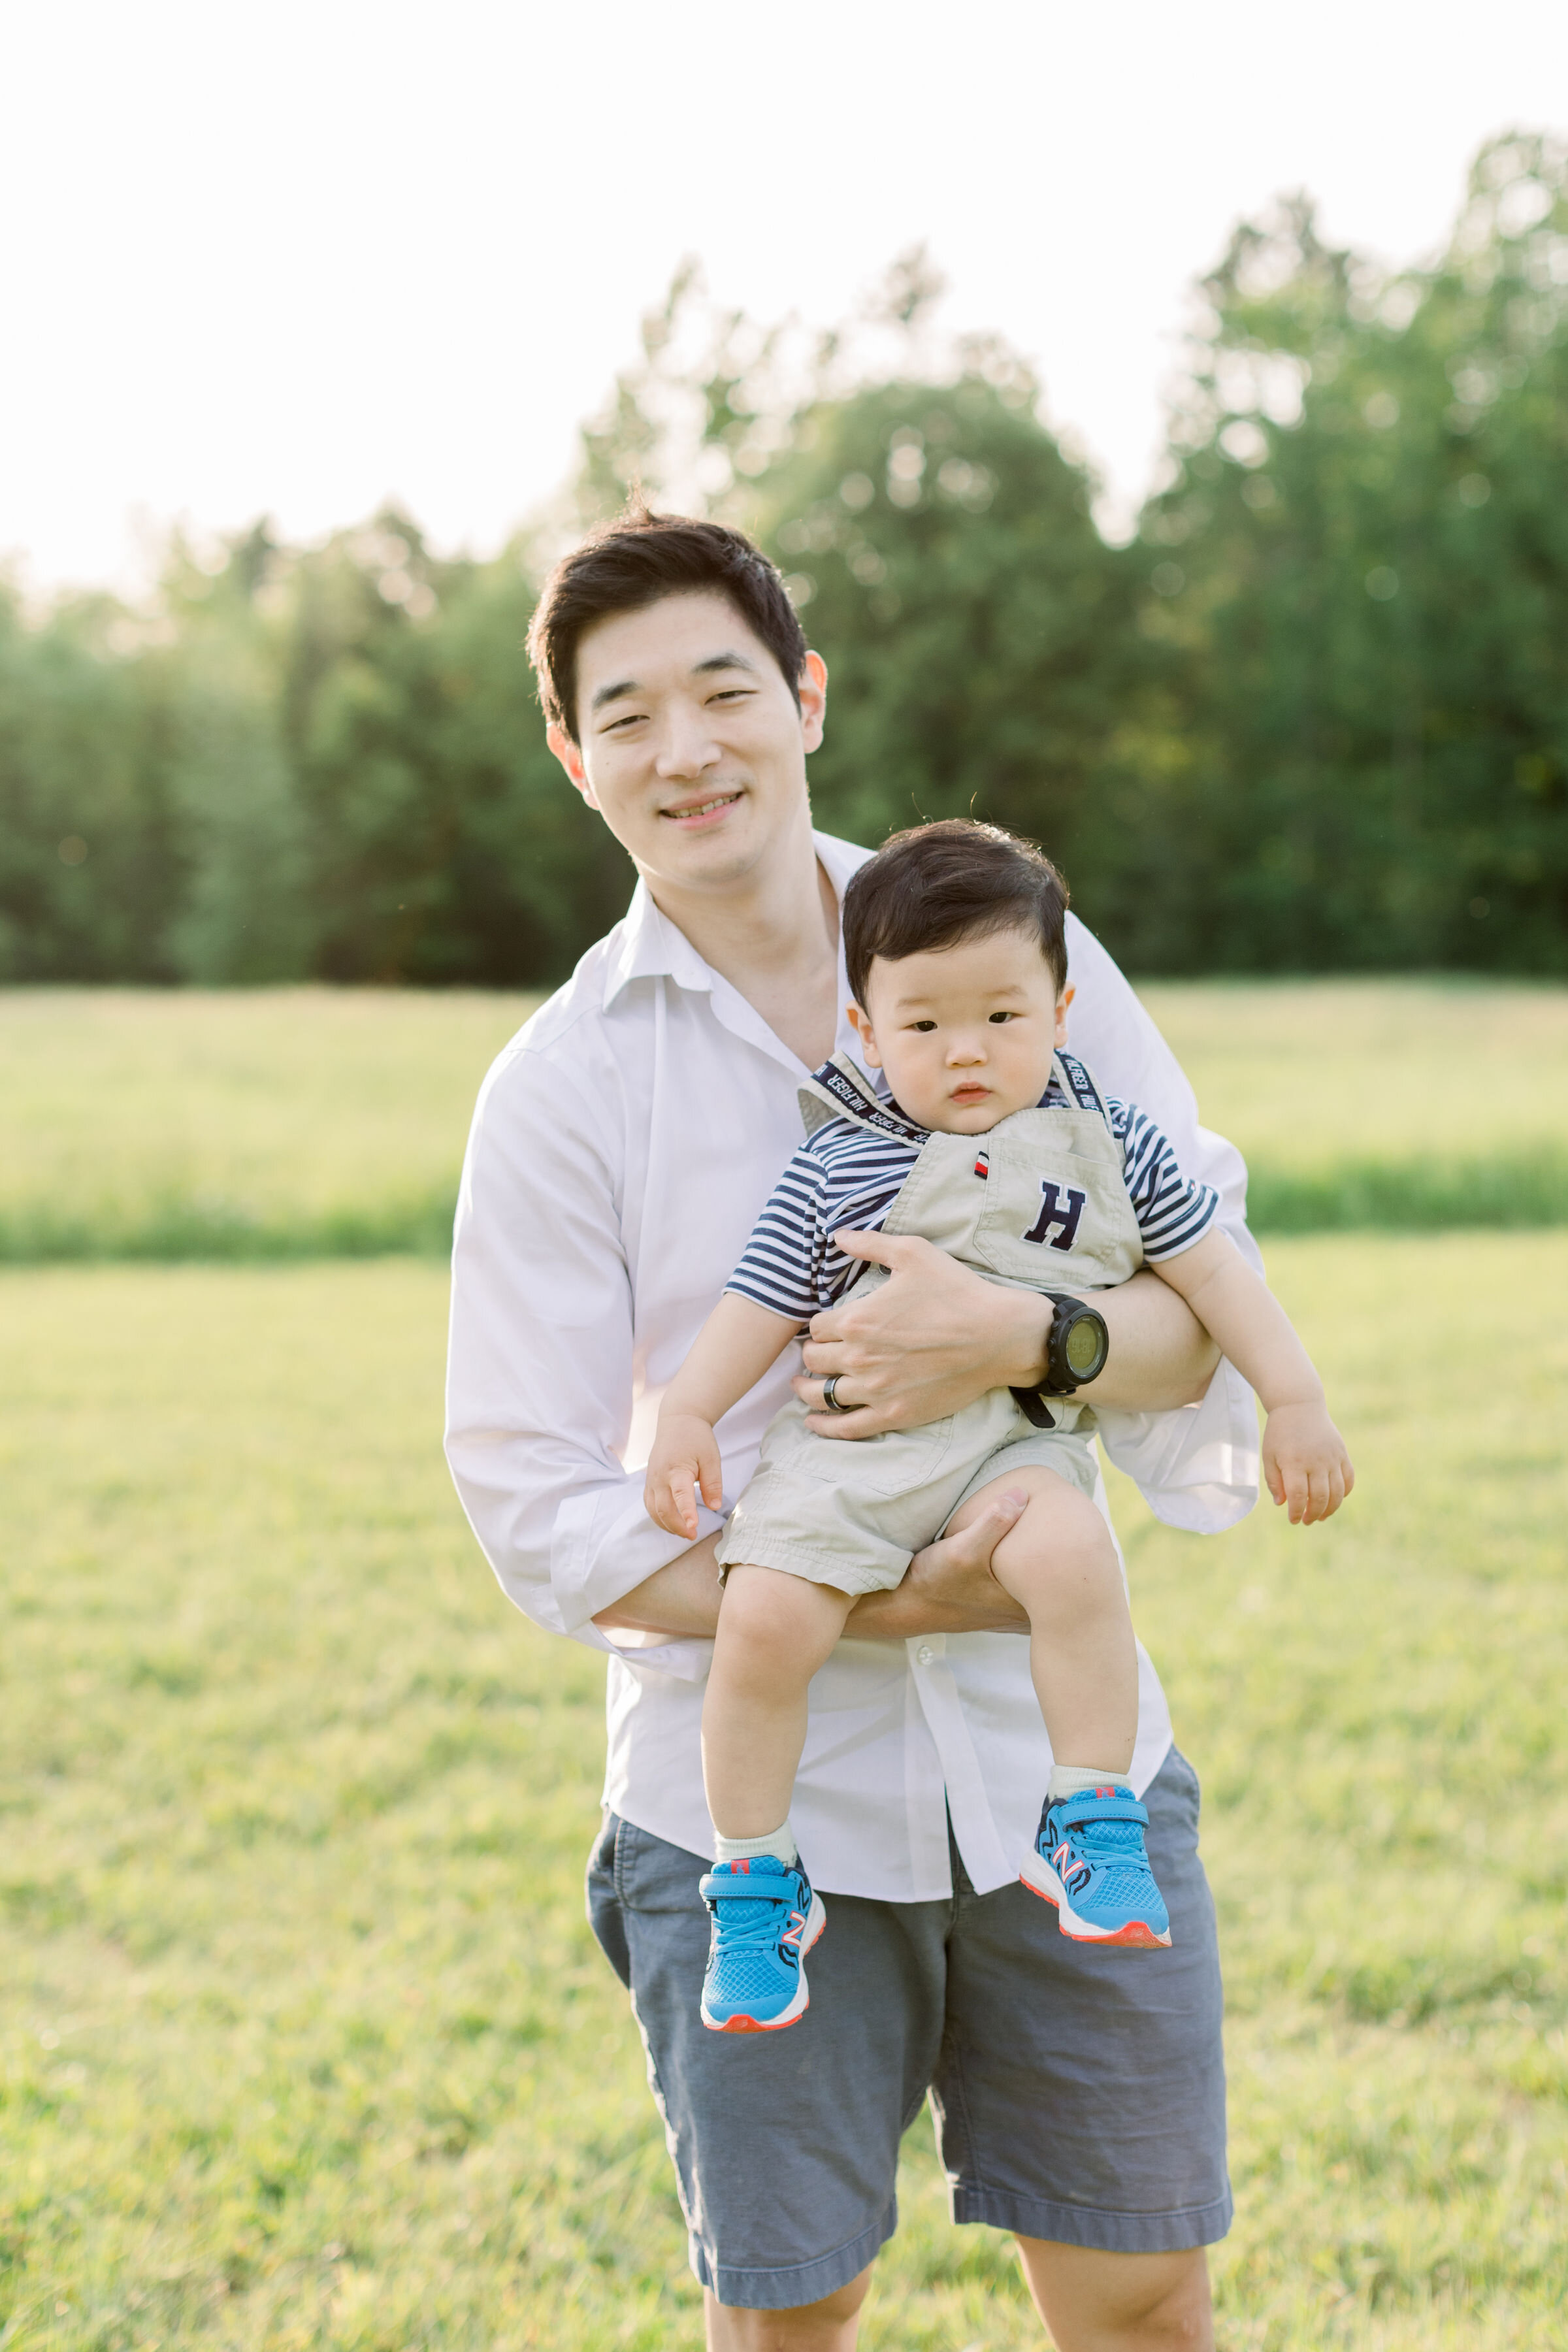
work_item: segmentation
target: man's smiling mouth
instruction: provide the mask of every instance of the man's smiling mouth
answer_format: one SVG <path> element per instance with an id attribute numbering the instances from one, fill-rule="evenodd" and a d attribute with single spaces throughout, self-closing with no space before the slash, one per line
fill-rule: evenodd
<path id="1" fill-rule="evenodd" d="M 665 810 L 660 814 L 664 818 L 679 823 L 708 817 L 719 811 L 738 802 L 742 795 L 739 790 L 718 795 L 704 802 Z"/>

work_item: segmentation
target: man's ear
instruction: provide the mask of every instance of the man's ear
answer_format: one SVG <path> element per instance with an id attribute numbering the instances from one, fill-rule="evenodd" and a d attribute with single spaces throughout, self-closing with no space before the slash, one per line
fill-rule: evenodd
<path id="1" fill-rule="evenodd" d="M 563 766 L 571 781 L 589 807 L 597 810 L 598 805 L 585 771 L 580 748 L 562 724 L 552 722 L 546 727 L 547 746 Z"/>
<path id="2" fill-rule="evenodd" d="M 797 683 L 805 750 L 807 755 L 819 747 L 825 732 L 825 716 L 828 674 L 826 664 L 816 651 L 807 651 Z"/>
<path id="3" fill-rule="evenodd" d="M 877 1048 L 869 1018 L 858 1004 L 852 1003 L 847 1008 L 847 1017 L 860 1043 L 865 1060 L 869 1066 L 878 1068 L 881 1067 L 881 1058 Z"/>

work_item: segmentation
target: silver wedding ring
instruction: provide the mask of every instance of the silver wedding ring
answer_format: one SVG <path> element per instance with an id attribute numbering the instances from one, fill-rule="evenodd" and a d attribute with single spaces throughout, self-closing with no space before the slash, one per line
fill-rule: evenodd
<path id="1" fill-rule="evenodd" d="M 822 1406 L 826 1411 L 837 1413 L 848 1413 L 856 1409 L 838 1401 L 837 1391 L 842 1376 L 836 1374 L 824 1379 Z"/>

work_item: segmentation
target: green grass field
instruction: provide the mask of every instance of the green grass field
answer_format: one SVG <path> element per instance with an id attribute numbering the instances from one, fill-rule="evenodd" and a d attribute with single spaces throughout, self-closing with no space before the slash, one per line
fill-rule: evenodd
<path id="1" fill-rule="evenodd" d="M 437 1452 L 446 1282 L 428 1255 L 442 1249 L 474 1086 L 527 1000 L 301 991 L 220 995 L 39 991 L 0 993 L 0 1092 L 9 1111 L 0 1202 L 0 1484 L 5 1496 L 0 1729 L 0 2346 L 107 2352 L 689 2347 L 700 2333 L 676 2206 L 626 2003 L 581 1924 L 580 1879 L 602 1760 L 602 1670 L 592 1654 L 539 1637 L 501 1601 L 460 1519 Z M 1568 1352 L 1568 1233 L 1277 1240 L 1270 1269 L 1331 1377 L 1363 1481 L 1342 1518 L 1305 1538 L 1260 1515 L 1221 1541 L 1180 1538 L 1118 1492 L 1139 1616 L 1207 1788 L 1206 1843 L 1226 1942 L 1238 2224 L 1215 2263 L 1229 2352 L 1557 2347 L 1568 2286 L 1568 1976 L 1561 1956 L 1568 1822 L 1558 1677 L 1567 1616 L 1561 1395 Z M 1258 1223 L 1282 1229 L 1568 1221 L 1568 992 L 1465 983 L 1148 989 L 1214 1124 L 1248 1150 Z M 910 2135 L 901 2234 L 880 2264 L 865 2342 L 917 2352 L 995 2352 L 1037 2341 L 1005 2241 L 950 2228 L 924 2124 Z M 1484 1381 L 1459 1360 L 1458 1332 L 1510 1333 Z M 37 1265 L 135 1259 L 337 1258 L 315 1265 Z"/>
<path id="2" fill-rule="evenodd" d="M 0 992 L 0 1087 L 10 1147 L 0 1160 L 0 1263 L 107 1258 L 238 1260 L 445 1251 L 469 1109 L 482 1072 L 534 1001 L 519 997 L 299 989 L 218 993 L 28 990 Z M 1143 992 L 1195 1081 L 1205 1120 L 1239 1142 L 1252 1164 L 1252 1219 L 1259 1231 L 1535 1226 L 1568 1223 L 1568 989 L 1452 982 L 1158 986 Z"/>
<path id="3" fill-rule="evenodd" d="M 0 1163 L 0 1260 L 337 1256 L 447 1249 L 462 1149 L 477 1088 L 489 1063 L 538 999 L 456 992 L 439 994 L 315 988 L 254 991 L 0 990 L 0 1090 L 15 1144 Z"/>
<path id="4" fill-rule="evenodd" d="M 445 1281 L 427 1262 L 265 1267 L 132 1266 L 13 1271 L 0 1280 L 0 1456 L 7 1612 L 0 1670 L 0 2345 L 39 2352 L 378 2352 L 695 2347 L 699 2306 L 632 2021 L 581 1920 L 580 1869 L 596 1816 L 602 1671 L 591 1654 L 538 1636 L 501 1601 L 459 1517 L 437 1453 Z M 1568 1788 L 1560 1678 L 1568 1622 L 1562 1397 L 1568 1360 L 1568 1234 L 1280 1242 L 1270 1270 L 1327 1371 L 1362 1474 L 1353 1502 L 1328 1528 L 1292 1536 L 1267 1508 L 1222 1540 L 1176 1537 L 1118 1492 L 1139 1621 L 1167 1675 L 1180 1737 L 1206 1781 L 1205 1842 L 1227 1956 L 1237 2225 L 1215 2259 L 1227 2352 L 1517 2352 L 1563 2344 L 1568 2172 Z M 902 2231 L 880 2263 L 863 2340 L 897 2352 L 997 2352 L 1038 2342 L 1004 2239 L 949 2227 L 924 2122 L 908 2140 Z"/>
<path id="5" fill-rule="evenodd" d="M 1148 984 L 1140 992 L 1194 1081 L 1205 1122 L 1238 1142 L 1250 1162 L 1250 1220 L 1259 1232 L 1531 1226 L 1568 1223 L 1568 988 L 1452 980 Z"/>

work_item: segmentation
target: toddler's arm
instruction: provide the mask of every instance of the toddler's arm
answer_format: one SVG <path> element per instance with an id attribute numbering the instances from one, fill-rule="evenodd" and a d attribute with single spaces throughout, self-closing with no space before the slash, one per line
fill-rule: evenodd
<path id="1" fill-rule="evenodd" d="M 695 1539 L 698 1532 L 697 1493 L 712 1510 L 721 1506 L 721 1468 L 713 1426 L 767 1371 L 802 1325 L 773 1313 L 736 1292 L 726 1292 L 710 1317 L 662 1400 L 647 1473 L 645 1505 L 651 1517 L 668 1532 Z"/>
<path id="2" fill-rule="evenodd" d="M 1191 1250 L 1155 1264 L 1152 1270 L 1182 1296 L 1224 1352 L 1255 1389 L 1268 1414 L 1263 1444 L 1264 1476 L 1275 1503 L 1287 1505 L 1291 1524 L 1310 1524 L 1332 1515 L 1354 1486 L 1354 1472 L 1340 1433 L 1328 1414 L 1321 1381 L 1285 1313 L 1258 1275 L 1247 1265 L 1226 1235 L 1211 1228 Z"/>

